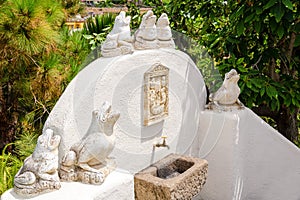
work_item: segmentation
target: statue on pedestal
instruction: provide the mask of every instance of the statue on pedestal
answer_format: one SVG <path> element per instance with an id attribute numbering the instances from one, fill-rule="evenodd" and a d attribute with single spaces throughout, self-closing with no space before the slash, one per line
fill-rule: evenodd
<path id="1" fill-rule="evenodd" d="M 59 173 L 62 181 L 79 181 L 84 183 L 93 184 L 102 184 L 107 176 L 115 167 L 114 161 L 109 158 L 109 156 L 113 149 L 115 144 L 115 136 L 113 133 L 113 128 L 120 115 L 120 114 L 111 111 L 111 106 L 108 102 L 104 102 L 101 108 L 92 112 L 92 121 L 88 130 L 86 134 L 83 138 L 79 143 L 73 145 L 70 149 L 65 155 L 62 160 L 60 169 Z"/>
<path id="2" fill-rule="evenodd" d="M 58 169 L 58 148 L 61 138 L 59 135 L 53 135 L 53 131 L 51 129 L 47 129 L 43 134 L 39 136 L 36 147 L 32 155 L 25 159 L 24 164 L 15 176 L 14 183 L 14 192 L 22 196 L 28 196 L 26 197 L 34 196 L 39 194 L 59 189 L 61 187 L 57 169 Z"/>

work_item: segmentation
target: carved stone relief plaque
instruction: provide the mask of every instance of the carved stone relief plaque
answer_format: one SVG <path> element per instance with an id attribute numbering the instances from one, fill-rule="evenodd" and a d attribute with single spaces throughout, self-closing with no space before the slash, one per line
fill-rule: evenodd
<path id="1" fill-rule="evenodd" d="M 148 126 L 163 120 L 168 116 L 169 93 L 169 68 L 166 67 L 159 63 L 155 63 L 144 75 L 144 126 Z"/>

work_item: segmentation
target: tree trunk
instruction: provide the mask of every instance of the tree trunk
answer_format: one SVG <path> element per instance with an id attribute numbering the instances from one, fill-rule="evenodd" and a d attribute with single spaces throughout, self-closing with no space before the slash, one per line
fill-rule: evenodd
<path id="1" fill-rule="evenodd" d="M 293 112 L 291 112 L 289 108 L 282 108 L 280 111 L 278 116 L 275 120 L 277 124 L 278 130 L 283 135 L 292 142 L 296 140 L 299 133 L 298 131 L 297 116 L 299 109 L 297 109 Z"/>
<path id="2" fill-rule="evenodd" d="M 272 118 L 276 122 L 277 128 L 278 131 L 284 136 L 292 142 L 296 140 L 299 133 L 298 131 L 297 116 L 299 109 L 297 109 L 293 112 L 288 108 L 284 107 L 283 106 L 279 112 L 273 111 L 268 107 L 266 106 L 260 106 L 258 107 L 253 107 L 252 109 L 256 114 L 260 116 L 264 116 Z"/>
<path id="3" fill-rule="evenodd" d="M 0 85 L 0 151 L 2 151 L 2 150 L 6 144 L 13 142 L 15 138 L 15 134 L 17 125 L 17 115 L 14 116 L 10 116 L 10 114 L 8 110 L 7 102 L 3 90 L 3 89 Z M 11 150 L 11 146 L 7 149 L 10 150 Z"/>

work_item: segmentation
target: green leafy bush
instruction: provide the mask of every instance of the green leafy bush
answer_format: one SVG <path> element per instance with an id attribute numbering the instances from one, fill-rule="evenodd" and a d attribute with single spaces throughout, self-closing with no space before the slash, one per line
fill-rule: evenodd
<path id="1" fill-rule="evenodd" d="M 14 144 L 10 143 L 9 145 L 8 143 L 2 151 L 2 153 L 0 156 L 0 195 L 7 190 L 13 187 L 13 182 L 15 174 L 17 173 L 19 169 L 22 165 L 22 161 L 14 155 L 8 152 L 6 152 L 7 147 Z"/>

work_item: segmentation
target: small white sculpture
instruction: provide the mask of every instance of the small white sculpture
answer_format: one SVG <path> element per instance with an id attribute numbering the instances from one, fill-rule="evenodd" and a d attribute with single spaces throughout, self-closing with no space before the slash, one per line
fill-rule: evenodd
<path id="1" fill-rule="evenodd" d="M 210 95 L 210 102 L 207 107 L 209 109 L 215 109 L 227 111 L 228 109 L 230 110 L 234 107 L 238 106 L 239 109 L 244 108 L 244 105 L 240 102 L 238 98 L 240 93 L 240 89 L 237 83 L 240 77 L 240 76 L 235 69 L 233 69 L 229 71 L 231 72 L 226 73 L 225 76 L 222 86 L 217 90 L 217 92 Z"/>
<path id="2" fill-rule="evenodd" d="M 119 113 L 115 113 L 111 111 L 111 106 L 108 102 L 104 102 L 104 103 L 100 109 L 93 111 L 92 116 L 92 121 L 88 130 L 82 141 L 77 144 L 73 145 L 63 158 L 61 163 L 60 172 L 60 176 L 62 180 L 67 181 L 79 181 L 84 183 L 97 184 L 102 184 L 107 175 L 113 170 L 114 170 L 115 164 L 113 161 L 108 158 L 114 147 L 115 143 L 115 136 L 113 133 L 113 128 L 120 115 Z"/>
<path id="3" fill-rule="evenodd" d="M 172 39 L 172 34 L 171 29 L 169 25 L 170 23 L 167 14 L 163 13 L 159 18 L 157 21 L 156 25 L 157 27 L 157 34 L 158 44 L 160 48 L 175 48 L 175 44 L 173 38 Z"/>
<path id="4" fill-rule="evenodd" d="M 131 35 L 130 25 L 131 17 L 129 16 L 126 17 L 126 13 L 122 10 L 119 15 L 115 18 L 114 26 L 112 30 L 107 36 L 106 40 L 104 42 L 101 47 L 101 53 L 103 57 L 111 57 L 128 54 L 133 52 L 133 47 L 132 45 L 133 39 Z"/>
<path id="5" fill-rule="evenodd" d="M 29 197 L 37 195 L 41 193 L 47 192 L 59 189 L 61 187 L 57 169 L 58 169 L 58 148 L 61 138 L 59 135 L 53 135 L 53 131 L 51 129 L 47 129 L 44 134 L 40 135 L 38 139 L 36 147 L 32 155 L 25 159 L 24 164 L 21 168 L 16 175 L 14 179 L 14 191 L 18 194 L 24 196 Z"/>
<path id="6" fill-rule="evenodd" d="M 134 46 L 136 49 L 153 49 L 158 48 L 157 34 L 156 25 L 156 19 L 157 19 L 156 15 L 154 15 L 152 10 L 150 10 L 145 14 L 143 15 L 141 24 L 140 25 L 138 29 L 135 33 L 135 37 Z"/>

